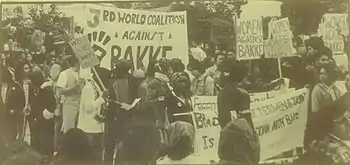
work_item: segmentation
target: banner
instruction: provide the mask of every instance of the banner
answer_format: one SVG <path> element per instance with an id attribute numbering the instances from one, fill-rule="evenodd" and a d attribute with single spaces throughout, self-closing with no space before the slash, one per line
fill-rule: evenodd
<path id="1" fill-rule="evenodd" d="M 252 117 L 253 119 L 255 130 L 260 138 L 260 146 L 261 148 L 260 159 L 263 160 L 276 156 L 286 151 L 288 151 L 297 147 L 303 147 L 304 132 L 306 127 L 307 117 L 307 110 L 308 94 L 307 89 L 299 89 L 301 90 L 296 90 L 277 97 L 260 102 L 258 102 L 251 104 Z"/>
<path id="2" fill-rule="evenodd" d="M 186 12 L 156 12 L 141 10 L 118 9 L 118 8 L 96 5 L 85 5 L 85 17 L 90 18 L 85 21 L 84 30 L 88 35 L 89 39 L 92 44 L 96 54 L 101 61 L 101 66 L 110 70 L 117 59 L 128 59 L 132 60 L 135 69 L 142 67 L 147 67 L 148 63 L 151 59 L 158 59 L 162 57 L 170 59 L 175 58 L 180 58 L 186 65 L 188 62 L 188 54 L 187 27 Z"/>
<path id="3" fill-rule="evenodd" d="M 321 35 L 322 36 L 326 46 L 332 50 L 333 54 L 343 54 L 344 52 L 344 41 L 342 35 L 347 36 L 349 35 L 348 25 L 347 18 L 347 14 L 325 14 L 319 27 L 319 35 Z"/>
<path id="4" fill-rule="evenodd" d="M 308 89 L 301 89 L 299 90 L 291 90 L 283 94 L 275 92 L 277 97 L 270 98 L 262 101 L 251 103 L 252 116 L 256 132 L 257 132 L 260 138 L 261 155 L 261 161 L 271 158 L 291 149 L 303 146 L 304 130 L 306 129 Z M 200 96 L 198 97 L 193 97 L 193 107 L 194 109 L 193 116 L 196 132 L 195 147 L 195 151 L 207 159 L 211 158 L 211 160 L 218 159 L 217 153 L 220 134 L 221 129 L 219 125 L 217 113 L 217 96 Z"/>
<path id="5" fill-rule="evenodd" d="M 85 35 L 84 35 L 69 42 L 75 54 L 79 60 L 80 64 L 83 69 L 91 67 L 96 65 L 99 64 L 100 61 L 99 60 L 96 56 L 94 51 L 92 48 L 87 36 Z"/>
<path id="6" fill-rule="evenodd" d="M 250 96 L 251 103 L 254 103 L 263 101 L 274 98 L 277 96 L 279 96 L 285 94 L 289 92 L 292 92 L 296 89 L 292 88 L 287 89 L 274 91 L 273 91 L 257 93 L 251 93 L 249 94 Z"/>
<path id="7" fill-rule="evenodd" d="M 292 33 L 290 29 L 290 26 L 288 18 L 284 18 L 279 20 L 273 21 L 269 24 L 269 33 L 270 31 L 273 38 L 272 39 L 264 40 L 264 50 L 265 58 L 272 58 L 287 57 L 294 56 L 293 50 L 292 37 Z"/>
<path id="8" fill-rule="evenodd" d="M 262 19 L 260 18 L 240 18 L 242 19 L 237 19 L 236 31 L 237 53 L 237 60 L 243 60 L 260 59 L 261 55 L 263 55 L 263 36 L 262 23 Z"/>

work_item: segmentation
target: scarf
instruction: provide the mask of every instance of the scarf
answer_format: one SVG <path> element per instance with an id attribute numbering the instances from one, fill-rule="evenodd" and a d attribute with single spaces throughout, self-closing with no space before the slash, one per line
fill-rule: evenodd
<path id="1" fill-rule="evenodd" d="M 195 135 L 195 130 L 192 124 L 186 122 L 180 121 L 176 121 L 178 122 L 171 123 L 168 127 L 166 133 L 165 139 L 165 144 L 170 148 L 174 146 L 179 142 L 182 137 L 187 136 L 191 139 L 192 143 L 194 141 Z"/>

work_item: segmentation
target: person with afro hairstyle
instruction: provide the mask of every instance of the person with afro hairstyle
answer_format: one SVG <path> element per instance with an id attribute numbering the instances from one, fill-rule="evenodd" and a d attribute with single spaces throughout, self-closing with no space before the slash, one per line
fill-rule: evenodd
<path id="1" fill-rule="evenodd" d="M 244 65 L 233 59 L 228 60 L 224 61 L 223 65 L 221 69 L 222 73 L 220 78 L 224 85 L 223 89 L 220 92 L 218 96 L 218 113 L 219 123 L 222 129 L 231 121 L 232 117 L 238 118 L 242 118 L 246 119 L 253 129 L 253 123 L 251 118 L 250 107 L 250 97 L 247 91 L 243 89 L 238 87 L 238 84 L 243 81 L 247 74 L 247 70 Z"/>

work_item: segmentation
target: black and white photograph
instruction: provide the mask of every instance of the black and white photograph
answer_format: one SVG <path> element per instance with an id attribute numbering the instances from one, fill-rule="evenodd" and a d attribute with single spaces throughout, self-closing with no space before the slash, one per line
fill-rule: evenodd
<path id="1" fill-rule="evenodd" d="M 0 0 L 0 165 L 327 165 L 350 164 L 350 16 L 350 0 L 74 0 Z"/>

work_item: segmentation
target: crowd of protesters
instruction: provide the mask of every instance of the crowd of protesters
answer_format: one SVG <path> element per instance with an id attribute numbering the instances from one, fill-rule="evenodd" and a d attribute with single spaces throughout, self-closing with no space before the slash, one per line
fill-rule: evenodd
<path id="1" fill-rule="evenodd" d="M 130 60 L 118 60 L 111 71 L 95 66 L 96 72 L 81 73 L 79 62 L 67 44 L 65 53 L 43 51 L 31 54 L 28 50 L 16 51 L 7 51 L 2 53 L 1 74 L 1 139 L 0 152 L 1 161 L 11 164 L 5 153 L 18 141 L 24 141 L 26 129 L 28 123 L 30 135 L 30 149 L 42 156 L 40 160 L 44 163 L 63 164 L 98 164 L 102 161 L 110 165 L 113 161 L 117 164 L 196 164 L 198 158 L 192 155 L 194 151 L 194 128 L 192 118 L 188 112 L 192 111 L 191 96 L 217 96 L 219 123 L 222 129 L 220 137 L 218 154 L 221 164 L 255 164 L 259 162 L 259 142 L 250 113 L 250 93 L 266 92 L 277 89 L 286 82 L 279 75 L 276 60 L 263 58 L 251 61 L 237 61 L 233 50 L 208 50 L 201 48 L 200 44 L 193 42 L 189 51 L 189 61 L 187 66 L 179 59 L 163 59 L 150 61 L 145 70 L 134 70 Z M 282 75 L 290 80 L 289 87 L 298 89 L 306 87 L 311 91 L 308 112 L 308 123 L 305 135 L 304 147 L 309 155 L 306 160 L 322 155 L 316 148 L 331 134 L 345 140 L 349 138 L 348 129 L 347 104 L 348 92 L 344 96 L 335 84 L 335 80 L 346 79 L 346 86 L 350 88 L 349 74 L 339 69 L 336 64 L 331 50 L 325 46 L 321 38 L 313 37 L 305 41 L 298 38 L 294 39 L 296 57 L 287 58 L 282 61 Z M 338 153 L 326 154 L 335 160 L 339 159 Z M 318 124 L 329 120 L 324 127 L 321 131 Z M 246 132 L 244 137 L 237 134 L 237 130 Z M 131 105 L 137 98 L 141 99 L 135 106 Z M 231 118 L 234 109 L 235 119 Z M 19 162 L 21 156 L 17 156 Z"/>

